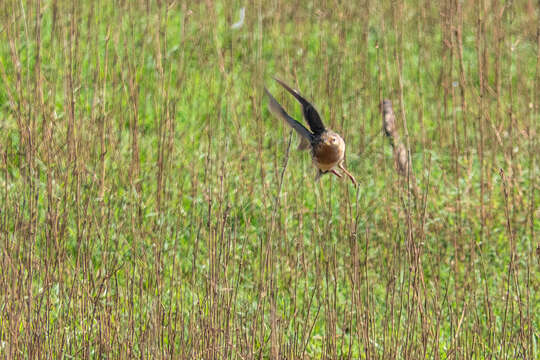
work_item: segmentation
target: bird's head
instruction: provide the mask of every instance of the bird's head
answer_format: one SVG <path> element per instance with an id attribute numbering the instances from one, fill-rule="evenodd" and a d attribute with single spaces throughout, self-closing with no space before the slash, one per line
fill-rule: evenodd
<path id="1" fill-rule="evenodd" d="M 337 144 L 338 140 L 336 135 L 334 134 L 329 134 L 324 140 L 325 145 L 331 146 Z"/>
<path id="2" fill-rule="evenodd" d="M 341 147 L 343 142 L 343 141 L 339 135 L 335 133 L 331 132 L 327 134 L 324 139 L 324 143 L 326 146 L 333 147 Z"/>

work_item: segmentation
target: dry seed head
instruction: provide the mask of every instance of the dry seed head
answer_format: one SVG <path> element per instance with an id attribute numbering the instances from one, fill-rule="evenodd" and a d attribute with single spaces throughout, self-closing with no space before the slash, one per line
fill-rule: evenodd
<path id="1" fill-rule="evenodd" d="M 394 138 L 397 136 L 396 126 L 395 119 L 395 115 L 393 111 L 392 104 L 390 100 L 385 99 L 381 104 L 381 109 L 383 121 L 383 129 L 387 137 Z"/>
<path id="2" fill-rule="evenodd" d="M 407 174 L 408 170 L 408 156 L 407 151 L 403 143 L 401 143 L 395 148 L 395 152 L 394 156 L 397 170 L 400 175 L 404 176 Z"/>

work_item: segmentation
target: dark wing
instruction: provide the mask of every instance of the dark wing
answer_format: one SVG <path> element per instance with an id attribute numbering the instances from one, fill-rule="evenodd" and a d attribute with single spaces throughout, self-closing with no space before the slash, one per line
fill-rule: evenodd
<path id="1" fill-rule="evenodd" d="M 313 138 L 313 134 L 306 128 L 300 123 L 290 116 L 287 113 L 265 87 L 264 90 L 269 100 L 268 107 L 271 112 L 277 117 L 284 119 L 297 133 L 311 143 Z"/>
<path id="2" fill-rule="evenodd" d="M 305 119 L 308 123 L 313 133 L 320 134 L 326 130 L 326 129 L 317 111 L 313 105 L 306 100 L 296 91 L 291 88 L 281 80 L 273 78 L 290 93 L 300 102 L 303 108 L 303 114 Z"/>

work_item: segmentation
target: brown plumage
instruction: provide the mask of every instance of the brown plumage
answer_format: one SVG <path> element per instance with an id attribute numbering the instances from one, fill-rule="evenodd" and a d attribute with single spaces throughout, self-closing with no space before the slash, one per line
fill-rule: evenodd
<path id="1" fill-rule="evenodd" d="M 302 106 L 304 118 L 308 124 L 311 131 L 289 115 L 269 92 L 266 88 L 264 90 L 269 99 L 269 110 L 276 116 L 285 120 L 302 138 L 299 149 L 311 149 L 313 163 L 318 169 L 317 179 L 323 174 L 330 172 L 339 177 L 343 176 L 335 169 L 339 168 L 347 175 L 356 187 L 357 183 L 353 175 L 348 172 L 343 165 L 345 154 L 345 142 L 338 134 L 326 128 L 323 123 L 315 107 L 301 96 L 301 95 L 279 79 L 274 79 L 299 101 Z"/>

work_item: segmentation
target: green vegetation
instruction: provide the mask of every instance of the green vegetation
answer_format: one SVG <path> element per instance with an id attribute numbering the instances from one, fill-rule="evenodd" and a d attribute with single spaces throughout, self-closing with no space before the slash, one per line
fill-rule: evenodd
<path id="1" fill-rule="evenodd" d="M 446 359 L 538 359 L 540 331 L 540 211 L 538 141 L 540 122 L 540 9 L 534 1 L 376 2 L 210 1 L 5 0 L 0 5 L 0 355 L 4 358 L 119 358 L 252 359 L 257 358 Z M 343 135 L 347 145 L 347 165 L 360 187 L 326 174 L 318 183 L 308 154 L 295 151 L 299 138 L 268 112 L 262 90 L 265 84 L 294 117 L 301 118 L 300 106 L 271 79 L 280 76 L 315 103 L 328 126 Z M 385 97 L 393 101 L 400 137 L 412 156 L 411 177 L 396 172 L 392 150 L 382 132 L 379 105 Z M 245 21 L 239 28 L 231 28 L 245 5 Z"/>

